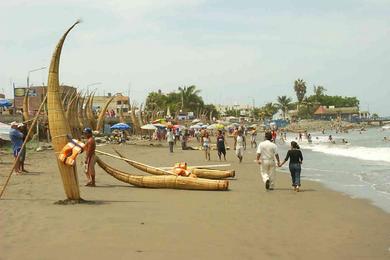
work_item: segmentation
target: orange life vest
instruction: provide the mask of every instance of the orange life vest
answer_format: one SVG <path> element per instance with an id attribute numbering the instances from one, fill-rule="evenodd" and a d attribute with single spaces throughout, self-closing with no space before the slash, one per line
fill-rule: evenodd
<path id="1" fill-rule="evenodd" d="M 58 157 L 59 160 L 68 165 L 73 166 L 75 163 L 76 157 L 81 153 L 82 153 L 85 146 L 85 144 L 79 140 L 73 139 L 71 141 L 64 146 L 60 153 Z"/>
<path id="2" fill-rule="evenodd" d="M 187 163 L 183 162 L 179 163 L 176 163 L 173 168 L 173 173 L 179 176 L 189 176 L 190 172 L 188 171 L 187 170 Z"/>

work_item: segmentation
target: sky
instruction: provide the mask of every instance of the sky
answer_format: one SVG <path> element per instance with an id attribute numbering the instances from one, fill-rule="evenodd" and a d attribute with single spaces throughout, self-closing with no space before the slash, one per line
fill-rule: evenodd
<path id="1" fill-rule="evenodd" d="M 282 1 L 242 0 L 238 1 L 220 0 L 113 0 L 109 1 L 89 0 L 14 0 L 0 2 L 0 91 L 12 98 L 12 82 L 17 86 L 25 86 L 28 71 L 49 65 L 52 52 L 63 32 L 79 18 L 83 21 L 68 36 L 62 52 L 60 71 L 60 82 L 85 90 L 88 85 L 99 82 L 90 89 L 96 88 L 99 94 L 122 92 L 138 102 L 143 102 L 149 92 L 160 89 L 164 92 L 174 91 L 180 86 L 196 85 L 207 103 L 232 105 L 237 104 L 263 105 L 267 102 L 276 102 L 277 96 L 286 95 L 296 100 L 293 84 L 297 78 L 303 78 L 307 84 L 307 93 L 312 94 L 314 85 L 325 86 L 328 95 L 356 96 L 361 101 L 360 108 L 385 116 L 390 114 L 390 0 L 338 0 L 316 1 L 310 0 Z M 35 85 L 46 84 L 48 70 L 30 72 L 30 84 Z"/>

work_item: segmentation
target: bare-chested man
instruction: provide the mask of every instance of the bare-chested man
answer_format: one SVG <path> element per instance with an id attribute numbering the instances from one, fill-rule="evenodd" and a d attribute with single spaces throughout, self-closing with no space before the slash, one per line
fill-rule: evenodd
<path id="1" fill-rule="evenodd" d="M 85 186 L 95 186 L 95 165 L 96 161 L 95 154 L 96 144 L 92 134 L 92 129 L 90 128 L 85 128 L 83 132 L 87 140 L 84 150 L 86 154 L 85 165 L 85 171 L 87 178 L 88 181 Z"/>

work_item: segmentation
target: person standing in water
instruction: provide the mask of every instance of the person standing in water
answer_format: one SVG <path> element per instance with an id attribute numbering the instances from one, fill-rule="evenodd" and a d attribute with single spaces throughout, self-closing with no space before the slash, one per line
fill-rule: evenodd
<path id="1" fill-rule="evenodd" d="M 299 192 L 299 191 L 301 184 L 300 180 L 301 170 L 301 165 L 303 161 L 303 156 L 299 146 L 295 141 L 291 141 L 291 149 L 288 151 L 286 156 L 284 160 L 279 166 L 280 167 L 289 160 L 289 168 L 291 175 L 292 181 L 292 185 L 295 191 Z"/>
<path id="2" fill-rule="evenodd" d="M 240 164 L 241 163 L 243 158 L 244 152 L 244 151 L 246 148 L 245 136 L 244 136 L 242 131 L 240 129 L 238 132 L 238 135 L 236 139 L 236 154 L 239 159 Z"/>
<path id="3" fill-rule="evenodd" d="M 222 130 L 218 130 L 217 141 L 217 149 L 219 160 L 221 160 L 222 153 L 224 157 L 225 162 L 226 160 L 226 151 L 225 142 L 225 138 L 222 132 Z"/>
<path id="4" fill-rule="evenodd" d="M 96 144 L 94 138 L 92 134 L 92 129 L 90 128 L 85 128 L 83 132 L 87 140 L 84 150 L 86 152 L 85 167 L 85 171 L 88 181 L 86 185 L 84 186 L 90 186 L 94 187 L 95 185 L 95 171 L 96 155 L 95 157 Z"/>
<path id="5" fill-rule="evenodd" d="M 272 142 L 272 136 L 271 132 L 265 132 L 265 140 L 258 145 L 257 152 L 256 162 L 261 165 L 261 173 L 263 181 L 265 185 L 266 190 L 273 190 L 275 183 L 275 171 L 276 165 L 280 164 L 279 156 L 277 150 L 277 145 Z M 275 164 L 275 157 L 277 161 L 277 164 Z"/>

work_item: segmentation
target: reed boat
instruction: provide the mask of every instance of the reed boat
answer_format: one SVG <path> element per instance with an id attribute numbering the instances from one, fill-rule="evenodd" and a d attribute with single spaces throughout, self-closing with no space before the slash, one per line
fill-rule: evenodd
<path id="1" fill-rule="evenodd" d="M 117 95 L 113 95 L 107 100 L 102 109 L 98 117 L 96 128 L 95 130 L 99 132 L 102 130 L 104 122 L 104 119 L 106 115 L 106 111 L 107 111 L 109 105 L 116 96 Z"/>
<path id="2" fill-rule="evenodd" d="M 189 170 L 199 178 L 212 179 L 222 179 L 232 177 L 236 176 L 235 175 L 235 171 L 233 170 L 218 170 L 214 169 L 202 168 L 189 167 Z M 140 170 L 148 173 L 154 175 L 170 175 L 174 174 L 169 170 L 166 170 L 156 167 L 146 165 L 129 159 L 125 157 L 120 152 L 115 149 L 114 150 L 121 158 L 126 159 L 125 161 L 130 165 Z"/>
<path id="3" fill-rule="evenodd" d="M 30 119 L 29 116 L 29 91 L 30 90 L 26 89 L 25 94 L 23 101 L 23 114 L 22 112 L 23 117 L 23 121 L 28 121 Z"/>
<path id="4" fill-rule="evenodd" d="M 65 32 L 59 41 L 53 53 L 49 69 L 48 81 L 47 104 L 48 112 L 49 130 L 51 135 L 53 147 L 57 157 L 61 150 L 68 142 L 67 134 L 71 134 L 70 125 L 66 118 L 62 104 L 59 82 L 59 66 L 61 53 L 64 42 L 68 34 L 80 21 L 77 21 Z M 62 180 L 65 193 L 68 199 L 68 200 L 79 201 L 81 200 L 76 166 L 72 166 L 66 165 L 57 159 L 57 163 Z"/>
<path id="5" fill-rule="evenodd" d="M 226 180 L 212 180 L 197 178 L 177 176 L 176 175 L 158 176 L 144 176 L 136 175 L 124 172 L 113 167 L 107 164 L 97 157 L 97 163 L 102 169 L 115 178 L 125 183 L 131 184 L 131 185 L 144 188 L 160 188 L 175 189 L 198 190 L 208 190 L 223 191 L 228 190 L 229 182 Z"/>

